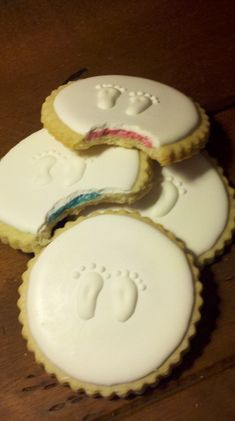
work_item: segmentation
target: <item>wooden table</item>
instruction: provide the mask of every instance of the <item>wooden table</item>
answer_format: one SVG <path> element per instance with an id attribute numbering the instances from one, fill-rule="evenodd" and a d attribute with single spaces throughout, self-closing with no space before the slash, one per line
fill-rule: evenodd
<path id="1" fill-rule="evenodd" d="M 40 127 L 40 106 L 46 95 L 79 69 L 86 67 L 88 76 L 117 73 L 147 77 L 176 87 L 195 99 L 205 107 L 211 118 L 212 126 L 209 148 L 211 154 L 217 157 L 231 182 L 235 181 L 235 144 L 234 74 L 234 2 L 230 1 L 200 0 L 193 2 L 185 0 L 102 0 L 98 1 L 72 0 L 7 1 L 2 0 L 0 6 L 0 119 L 0 152 L 1 156 L 20 140 Z M 124 400 L 120 399 L 110 400 L 89 398 L 60 385 L 37 365 L 21 337 L 16 304 L 18 296 L 17 290 L 29 256 L 0 244 L 0 421 L 38 421 L 42 420 L 87 421 L 96 420 L 165 421 L 229 421 L 235 418 L 235 281 L 234 277 L 235 259 L 235 248 L 230 246 L 222 258 L 202 272 L 205 304 L 198 334 L 192 342 L 192 349 L 185 357 L 182 365 L 174 370 L 170 377 L 160 383 L 159 387 L 148 391 L 142 396 Z"/>

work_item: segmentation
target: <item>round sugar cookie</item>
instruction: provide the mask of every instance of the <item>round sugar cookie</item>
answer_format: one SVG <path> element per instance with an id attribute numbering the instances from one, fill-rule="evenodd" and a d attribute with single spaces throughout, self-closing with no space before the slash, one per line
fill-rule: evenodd
<path id="1" fill-rule="evenodd" d="M 189 98 L 177 90 L 164 84 L 143 78 L 115 75 L 108 75 L 89 78 L 69 83 L 52 92 L 42 106 L 42 122 L 49 132 L 67 146 L 73 149 L 86 149 L 98 144 L 112 144 L 119 145 L 129 148 L 137 148 L 142 150 L 162 165 L 167 165 L 173 162 L 187 158 L 194 154 L 206 144 L 209 128 L 208 118 L 203 110 Z"/>
<path id="2" fill-rule="evenodd" d="M 52 242 L 30 261 L 29 268 L 24 274 L 18 303 L 20 310 L 20 320 L 23 325 L 23 335 L 27 340 L 29 349 L 34 352 L 36 360 L 44 365 L 47 372 L 55 374 L 61 383 L 67 382 L 74 390 L 84 390 L 88 395 L 100 394 L 104 396 L 120 395 L 125 396 L 130 392 L 141 393 L 147 385 L 156 383 L 160 377 L 168 374 L 171 366 L 179 361 L 183 352 L 189 347 L 189 339 L 195 332 L 195 325 L 200 317 L 199 309 L 202 302 L 200 295 L 201 285 L 198 279 L 198 271 L 193 264 L 191 256 L 185 253 L 182 244 L 176 241 L 173 236 L 149 220 L 134 213 L 108 211 L 104 213 L 95 213 L 86 218 L 81 218 L 58 231 Z"/>
<path id="3" fill-rule="evenodd" d="M 197 257 L 198 262 L 202 264 L 212 261 L 214 257 L 222 252 L 226 244 L 231 240 L 233 232 L 235 228 L 235 208 L 234 189 L 230 187 L 227 180 L 223 175 L 222 169 L 208 155 L 198 154 L 188 160 L 170 165 L 163 168 L 156 165 L 154 173 L 153 188 L 144 198 L 134 203 L 132 207 L 142 215 L 150 218 L 155 222 L 161 224 L 167 229 L 174 233 L 176 237 L 184 241 L 186 245 Z"/>
<path id="4" fill-rule="evenodd" d="M 71 150 L 53 138 L 46 129 L 41 129 L 20 142 L 3 157 L 0 162 L 0 238 L 14 247 L 30 253 L 41 244 L 49 240 L 52 228 L 62 219 L 69 214 L 76 214 L 88 203 L 96 203 L 106 201 L 122 203 L 134 201 L 143 194 L 151 186 L 151 164 L 149 158 L 142 152 L 119 147 L 110 147 L 102 146 L 94 148 L 90 151 L 79 153 Z M 123 165 L 129 171 L 120 171 Z"/>

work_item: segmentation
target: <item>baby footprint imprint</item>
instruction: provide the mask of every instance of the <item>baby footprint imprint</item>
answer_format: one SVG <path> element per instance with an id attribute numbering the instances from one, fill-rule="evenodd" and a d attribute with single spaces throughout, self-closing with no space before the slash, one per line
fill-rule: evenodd
<path id="1" fill-rule="evenodd" d="M 86 163 L 85 158 L 78 158 L 73 157 L 66 161 L 63 168 L 62 177 L 61 179 L 62 183 L 65 187 L 70 186 L 76 183 L 81 180 L 85 172 L 86 168 Z"/>
<path id="2" fill-rule="evenodd" d="M 176 204 L 178 200 L 180 195 L 183 195 L 187 193 L 187 189 L 183 186 L 183 182 L 177 179 L 172 175 L 168 174 L 165 174 L 164 180 L 161 185 L 161 191 L 160 196 L 156 203 L 154 208 L 154 212 L 155 216 L 159 217 L 167 215 L 173 208 Z"/>
<path id="3" fill-rule="evenodd" d="M 107 269 L 103 266 L 98 267 L 94 262 L 88 266 L 81 266 L 79 271 L 75 271 L 72 278 L 78 279 L 78 311 L 79 317 L 85 320 L 88 320 L 94 317 L 98 298 L 100 292 L 103 287 L 104 281 L 104 274 Z M 109 274 L 105 274 L 107 276 Z"/>
<path id="4" fill-rule="evenodd" d="M 50 183 L 52 179 L 50 172 L 53 167 L 56 163 L 56 158 L 53 156 L 48 155 L 41 158 L 39 158 L 35 163 L 34 170 L 35 174 L 34 175 L 33 180 L 37 185 L 42 186 L 46 185 Z"/>
<path id="5" fill-rule="evenodd" d="M 114 316 L 119 322 L 124 322 L 130 318 L 133 314 L 135 310 L 137 304 L 138 296 L 138 290 L 145 290 L 146 288 L 143 282 L 139 277 L 137 273 L 131 273 L 128 271 L 122 271 L 118 270 L 115 278 L 111 280 L 112 295 L 112 308 Z"/>
<path id="6" fill-rule="evenodd" d="M 57 179 L 61 185 L 66 187 L 74 184 L 82 178 L 86 168 L 86 163 L 84 158 L 72 157 L 69 159 L 64 155 L 54 150 L 49 150 L 37 155 L 33 157 L 34 163 L 34 171 L 33 182 L 40 186 L 44 186 L 52 182 L 53 179 Z"/>
<path id="7" fill-rule="evenodd" d="M 159 102 L 157 98 L 156 97 L 146 93 L 144 93 L 141 91 L 136 92 L 138 93 L 132 92 L 129 93 L 129 104 L 127 109 L 126 110 L 126 114 L 129 115 L 134 115 L 139 114 L 146 110 L 148 108 L 153 104 L 155 104 Z"/>
<path id="8" fill-rule="evenodd" d="M 98 92 L 97 93 L 97 107 L 104 110 L 109 109 L 115 106 L 117 100 L 121 94 L 121 93 L 125 91 L 126 90 L 118 85 L 105 84 L 101 85 L 97 85 L 96 88 Z"/>

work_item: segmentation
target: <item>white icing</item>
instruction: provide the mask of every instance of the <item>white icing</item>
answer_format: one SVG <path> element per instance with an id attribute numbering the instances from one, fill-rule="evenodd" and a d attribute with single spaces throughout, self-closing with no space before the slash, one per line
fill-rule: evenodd
<path id="1" fill-rule="evenodd" d="M 135 115 L 143 112 L 152 105 L 151 99 L 148 97 L 144 95 L 137 95 L 139 94 L 131 96 L 130 96 L 128 108 L 126 110 L 126 114 L 131 115 Z"/>
<path id="2" fill-rule="evenodd" d="M 93 317 L 95 312 L 96 304 L 98 296 L 103 286 L 103 281 L 102 277 L 99 273 L 95 272 L 88 272 L 83 275 L 79 281 L 78 296 L 78 312 L 79 316 L 85 320 L 87 320 Z"/>
<path id="3" fill-rule="evenodd" d="M 157 186 L 160 187 L 161 191 L 160 195 L 159 195 L 155 205 L 154 212 L 156 217 L 159 217 L 164 216 L 171 211 L 171 210 L 175 205 L 178 199 L 179 195 L 179 193 L 177 187 L 171 181 L 167 181 L 167 180 L 162 182 L 161 186 Z"/>
<path id="4" fill-rule="evenodd" d="M 200 255 L 210 249 L 216 242 L 224 230 L 227 221 L 229 206 L 229 202 L 226 188 L 220 176 L 216 170 L 203 155 L 199 154 L 189 159 L 161 169 L 156 163 L 155 172 L 154 186 L 147 196 L 135 203 L 132 207 L 140 212 L 144 216 L 148 216 L 154 221 L 159 223 L 172 232 L 186 243 L 187 247 L 192 250 L 195 254 Z"/>
<path id="5" fill-rule="evenodd" d="M 84 381 L 106 385 L 121 383 L 135 380 L 151 372 L 162 364 L 182 340 L 189 323 L 194 299 L 194 290 L 191 271 L 183 251 L 167 237 L 152 226 L 128 216 L 110 214 L 90 217 L 64 232 L 45 248 L 35 263 L 31 271 L 26 305 L 30 330 L 38 345 L 47 358 L 69 375 Z M 89 285 L 86 295 L 80 284 L 85 275 Z M 78 304 L 83 301 L 84 306 L 82 313 L 78 312 Z"/>
<path id="6" fill-rule="evenodd" d="M 52 156 L 45 156 L 41 158 L 40 158 L 38 162 L 35 167 L 36 169 L 35 173 L 33 175 L 32 179 L 33 183 L 37 184 L 41 186 L 48 184 L 52 181 L 52 177 L 50 173 L 56 163 L 56 158 Z"/>
<path id="7" fill-rule="evenodd" d="M 117 100 L 121 93 L 119 89 L 113 87 L 101 86 L 98 85 L 98 88 L 96 85 L 96 89 L 98 89 L 97 100 L 97 107 L 104 110 L 111 108 L 115 105 Z"/>
<path id="8" fill-rule="evenodd" d="M 45 218 L 52 210 L 64 205 L 69 199 L 83 193 L 97 191 L 103 194 L 120 192 L 124 194 L 130 192 L 139 174 L 139 155 L 137 151 L 114 147 L 102 147 L 94 148 L 86 153 L 77 153 L 65 147 L 54 139 L 46 130 L 42 129 L 23 140 L 7 153 L 0 162 L 0 220 L 20 230 L 35 234 L 45 222 Z M 121 168 L 128 168 L 128 171 L 122 171 Z"/>
<path id="9" fill-rule="evenodd" d="M 77 154 L 68 158 L 67 156 L 57 152 L 56 150 L 49 150 L 32 157 L 35 161 L 35 165 L 33 171 L 32 178 L 32 182 L 42 186 L 50 183 L 54 179 L 63 186 L 70 186 L 78 182 L 83 176 L 86 169 L 86 163 L 85 159 Z"/>
<path id="10" fill-rule="evenodd" d="M 79 316 L 85 320 L 87 320 L 94 317 L 97 300 L 99 294 L 104 284 L 104 280 L 112 278 L 110 299 L 112 302 L 112 311 L 115 318 L 120 321 L 123 322 L 131 317 L 135 310 L 138 298 L 138 288 L 141 292 L 146 289 L 146 286 L 136 273 L 131 273 L 127 270 L 123 271 L 119 270 L 111 274 L 106 272 L 106 268 L 103 266 L 98 267 L 94 262 L 88 266 L 90 267 L 82 266 L 80 271 L 75 271 L 73 275 L 74 279 L 79 279 L 78 304 L 78 310 Z"/>
<path id="11" fill-rule="evenodd" d="M 59 118 L 74 131 L 84 136 L 92 130 L 106 127 L 109 128 L 119 128 L 136 132 L 144 135 L 148 135 L 150 139 L 155 147 L 173 142 L 184 137 L 193 131 L 199 122 L 199 116 L 193 101 L 183 94 L 175 89 L 157 82 L 146 79 L 134 77 L 115 75 L 108 75 L 89 78 L 77 81 L 70 84 L 60 91 L 57 95 L 54 101 L 54 108 Z M 126 89 L 120 90 L 119 85 Z M 98 98 L 97 95 L 97 84 L 98 86 Z"/>
<path id="12" fill-rule="evenodd" d="M 112 307 L 115 318 L 120 321 L 123 322 L 127 320 L 131 317 L 135 310 L 137 302 L 138 296 L 138 291 L 136 285 L 129 276 L 128 274 L 124 274 L 121 278 L 119 274 L 113 279 L 111 284 L 112 292 Z"/>

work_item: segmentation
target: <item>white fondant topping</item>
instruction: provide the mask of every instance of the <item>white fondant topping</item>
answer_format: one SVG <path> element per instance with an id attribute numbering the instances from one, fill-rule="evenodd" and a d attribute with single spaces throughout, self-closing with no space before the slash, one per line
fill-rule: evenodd
<path id="1" fill-rule="evenodd" d="M 46 216 L 52 208 L 57 208 L 56 204 L 62 206 L 70 198 L 88 191 L 97 191 L 103 194 L 120 192 L 128 193 L 135 183 L 139 173 L 139 155 L 137 151 L 114 147 L 98 147 L 87 152 L 79 154 L 65 147 L 51 136 L 46 130 L 42 129 L 28 137 L 19 143 L 4 156 L 0 162 L 0 220 L 20 230 L 35 234 L 44 223 Z"/>
<path id="2" fill-rule="evenodd" d="M 139 211 L 142 215 L 150 217 L 152 220 L 161 224 L 185 242 L 188 248 L 192 250 L 195 254 L 199 255 L 210 249 L 216 242 L 224 230 L 227 221 L 229 206 L 229 202 L 227 192 L 224 183 L 217 171 L 203 155 L 198 154 L 190 159 L 176 163 L 170 166 L 161 168 L 156 163 L 154 186 L 147 196 L 134 204 L 132 207 Z"/>
<path id="3" fill-rule="evenodd" d="M 191 271 L 183 251 L 166 236 L 145 222 L 127 216 L 110 214 L 91 217 L 64 232 L 45 248 L 32 268 L 27 296 L 27 311 L 30 330 L 39 347 L 46 356 L 66 373 L 81 380 L 98 384 L 108 385 L 132 381 L 146 375 L 159 366 L 175 349 L 182 339 L 188 327 L 194 300 L 194 290 Z"/>
<path id="4" fill-rule="evenodd" d="M 70 84 L 59 92 L 54 101 L 54 108 L 59 118 L 74 131 L 84 136 L 92 130 L 106 127 L 109 128 L 118 128 L 132 131 L 142 134 L 148 135 L 150 139 L 155 147 L 176 141 L 184 137 L 193 131 L 199 122 L 199 117 L 198 112 L 193 101 L 183 94 L 173 88 L 151 80 L 134 77 L 115 75 L 108 75 L 89 78 L 77 81 Z M 121 90 L 119 86 L 126 88 Z M 97 84 L 98 86 L 98 97 L 97 94 Z"/>

